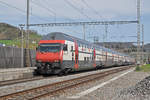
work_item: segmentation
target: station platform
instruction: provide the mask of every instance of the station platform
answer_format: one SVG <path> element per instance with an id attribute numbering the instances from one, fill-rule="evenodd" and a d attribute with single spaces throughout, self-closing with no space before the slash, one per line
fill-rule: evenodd
<path id="1" fill-rule="evenodd" d="M 36 67 L 27 67 L 25 68 L 12 68 L 4 69 L 0 69 L 0 81 L 4 81 L 16 79 L 28 77 L 32 77 L 33 76 L 33 72 L 35 68 Z"/>

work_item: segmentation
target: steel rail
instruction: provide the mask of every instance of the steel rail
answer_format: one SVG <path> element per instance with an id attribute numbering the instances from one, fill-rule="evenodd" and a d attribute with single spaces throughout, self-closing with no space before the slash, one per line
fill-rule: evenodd
<path id="1" fill-rule="evenodd" d="M 7 85 L 11 85 L 21 83 L 32 81 L 44 79 L 44 77 L 40 76 L 38 77 L 32 77 L 26 78 L 16 79 L 12 80 L 0 81 L 0 87 L 7 86 Z"/>

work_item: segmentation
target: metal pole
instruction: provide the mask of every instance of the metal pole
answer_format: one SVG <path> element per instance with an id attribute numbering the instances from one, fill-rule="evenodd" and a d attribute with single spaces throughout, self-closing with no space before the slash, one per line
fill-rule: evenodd
<path id="1" fill-rule="evenodd" d="M 105 34 L 103 34 L 103 47 L 105 47 L 105 42 L 104 44 L 105 40 Z"/>
<path id="2" fill-rule="evenodd" d="M 29 49 L 29 0 L 27 0 L 27 18 L 26 22 L 27 20 L 26 25 L 27 37 L 27 45 L 26 46 L 28 47 L 25 47 Z"/>
<path id="3" fill-rule="evenodd" d="M 22 38 L 21 47 L 21 67 L 24 67 L 24 40 L 23 27 L 21 27 L 21 40 Z"/>
<path id="4" fill-rule="evenodd" d="M 56 24 L 56 12 L 55 14 L 55 18 L 54 19 Z"/>
<path id="5" fill-rule="evenodd" d="M 26 53 L 26 64 L 28 68 L 31 64 L 30 61 L 29 48 L 29 9 L 30 5 L 29 4 L 29 0 L 27 0 L 27 16 L 26 29 L 27 36 L 26 47 L 27 52 Z"/>
<path id="6" fill-rule="evenodd" d="M 85 23 L 83 26 L 83 38 L 85 41 Z"/>
<path id="7" fill-rule="evenodd" d="M 108 24 L 106 24 L 105 27 L 105 43 L 107 41 L 108 29 Z"/>
<path id="8" fill-rule="evenodd" d="M 139 65 L 141 63 L 140 60 L 140 0 L 137 0 L 137 22 L 138 20 L 137 27 L 137 64 Z"/>
<path id="9" fill-rule="evenodd" d="M 142 64 L 144 64 L 144 25 L 142 23 Z"/>

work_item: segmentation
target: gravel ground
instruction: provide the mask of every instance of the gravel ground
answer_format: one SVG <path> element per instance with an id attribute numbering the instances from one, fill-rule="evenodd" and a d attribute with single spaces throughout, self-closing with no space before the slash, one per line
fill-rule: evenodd
<path id="1" fill-rule="evenodd" d="M 150 98 L 149 94 L 150 96 L 150 76 L 149 76 L 147 77 L 141 81 L 136 84 L 136 85 L 131 87 L 127 89 L 124 89 L 124 90 L 120 92 L 120 96 L 124 96 L 127 95 L 131 97 L 137 97 L 141 99 L 145 99 L 149 100 Z"/>
<path id="2" fill-rule="evenodd" d="M 137 96 L 128 95 L 122 95 L 121 93 L 130 87 L 133 87 L 139 82 L 146 77 L 150 75 L 150 73 L 140 72 L 131 72 L 126 75 L 110 83 L 105 85 L 104 87 L 100 88 L 97 90 L 89 94 L 78 99 L 75 100 L 150 100 L 150 97 L 148 96 L 145 97 L 145 98 Z M 47 97 L 40 100 L 50 100 L 48 99 L 55 100 L 74 100 L 76 99 L 71 99 L 67 98 L 75 95 L 77 95 L 76 94 L 86 90 L 92 87 L 96 86 L 113 78 L 114 77 L 119 75 L 127 71 L 123 71 L 104 78 L 103 79 L 88 83 L 81 86 L 79 86 L 73 89 L 67 90 L 67 93 L 63 93 L 62 95 L 55 97 Z"/>
<path id="3" fill-rule="evenodd" d="M 70 75 L 61 77 L 53 76 L 46 79 L 39 80 L 33 81 L 28 82 L 24 83 L 15 84 L 13 85 L 0 87 L 0 96 L 12 93 L 19 91 L 20 91 L 33 88 L 44 85 L 49 84 L 56 82 L 57 82 L 61 81 L 75 78 L 87 75 L 94 73 L 103 72 L 101 71 L 111 70 L 109 69 L 102 69 L 104 70 L 100 70 L 94 71 L 86 72 L 75 74 Z"/>

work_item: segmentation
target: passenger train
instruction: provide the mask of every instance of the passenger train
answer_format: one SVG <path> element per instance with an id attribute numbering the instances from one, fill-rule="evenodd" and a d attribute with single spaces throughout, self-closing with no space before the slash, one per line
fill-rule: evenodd
<path id="1" fill-rule="evenodd" d="M 134 63 L 135 62 L 134 58 L 131 58 L 130 56 L 122 54 L 118 52 L 103 47 L 89 42 L 72 36 L 62 33 L 58 32 L 54 32 L 44 36 L 42 40 L 40 40 L 36 51 L 36 67 L 37 67 L 35 71 L 36 74 L 40 74 L 44 75 L 45 74 L 47 75 L 52 74 L 56 74 L 60 75 L 69 73 L 69 72 L 85 70 L 96 69 L 103 67 L 114 66 L 129 65 Z"/>

